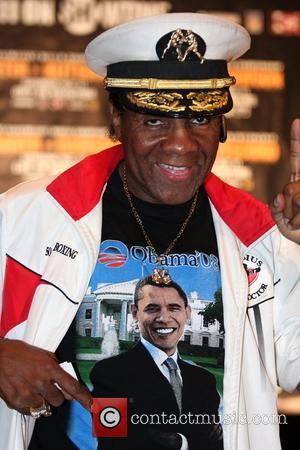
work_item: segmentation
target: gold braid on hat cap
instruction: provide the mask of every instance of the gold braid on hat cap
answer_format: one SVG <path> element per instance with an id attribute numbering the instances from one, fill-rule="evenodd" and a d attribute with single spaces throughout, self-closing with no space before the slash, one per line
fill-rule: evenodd
<path id="1" fill-rule="evenodd" d="M 216 89 L 228 87 L 236 83 L 235 77 L 232 76 L 221 78 L 201 79 L 167 79 L 145 78 L 118 78 L 106 77 L 104 80 L 105 87 L 110 88 L 144 89 L 154 90 L 163 89 L 180 89 L 178 90 L 193 89 Z"/>

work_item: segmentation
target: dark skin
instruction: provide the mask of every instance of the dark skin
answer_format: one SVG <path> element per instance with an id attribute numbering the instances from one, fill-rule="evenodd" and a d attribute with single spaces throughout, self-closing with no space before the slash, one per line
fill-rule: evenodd
<path id="1" fill-rule="evenodd" d="M 217 153 L 220 130 L 220 115 L 209 118 L 198 116 L 191 118 L 173 118 L 142 114 L 126 110 L 120 114 L 117 109 L 111 107 L 112 121 L 117 137 L 124 144 L 128 184 L 130 192 L 140 199 L 154 203 L 161 203 L 173 205 L 184 203 L 191 199 L 199 187 L 203 183 L 213 164 Z"/>
<path id="2" fill-rule="evenodd" d="M 172 204 L 178 204 L 188 201 L 195 193 L 210 171 L 216 156 L 220 131 L 220 117 L 213 117 L 207 120 L 196 116 L 192 119 L 166 118 L 144 115 L 127 111 L 120 113 L 112 106 L 111 110 L 112 122 L 118 137 L 124 144 L 129 189 L 136 196 L 149 202 Z M 16 340 L 5 339 L 0 341 L 0 394 L 9 407 L 29 415 L 29 407 L 40 407 L 45 399 L 50 405 L 59 406 L 65 398 L 78 400 L 88 411 L 92 403 L 91 395 L 80 383 L 61 369 L 53 353 Z M 293 122 L 291 146 L 291 182 L 286 185 L 271 207 L 273 216 L 282 234 L 300 245 L 300 118 Z M 54 383 L 58 383 L 62 390 L 58 389 Z"/>
<path id="3" fill-rule="evenodd" d="M 10 408 L 15 409 L 24 414 L 29 414 L 29 407 L 40 407 L 43 403 L 43 399 L 53 406 L 60 406 L 65 399 L 77 399 L 85 408 L 89 410 L 92 403 L 92 399 L 90 393 L 75 379 L 61 368 L 58 363 L 54 354 L 48 351 L 27 344 L 18 340 L 6 339 L 0 340 L 0 390 L 1 396 Z M 53 383 L 57 383 L 62 389 L 57 388 Z"/>
<path id="4" fill-rule="evenodd" d="M 300 119 L 295 119 L 292 124 L 291 131 L 290 158 L 290 182 L 284 186 L 283 190 L 275 198 L 271 206 L 272 215 L 280 231 L 284 236 L 300 245 Z"/>

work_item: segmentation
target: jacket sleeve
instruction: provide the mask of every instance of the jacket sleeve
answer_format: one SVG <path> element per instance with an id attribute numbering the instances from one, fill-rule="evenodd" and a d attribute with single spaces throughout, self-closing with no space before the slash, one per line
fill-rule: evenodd
<path id="1" fill-rule="evenodd" d="M 300 246 L 279 235 L 277 239 L 274 255 L 275 277 L 274 325 L 275 335 L 275 343 L 276 361 L 278 380 L 279 385 L 286 391 L 291 392 L 295 390 L 300 382 Z"/>

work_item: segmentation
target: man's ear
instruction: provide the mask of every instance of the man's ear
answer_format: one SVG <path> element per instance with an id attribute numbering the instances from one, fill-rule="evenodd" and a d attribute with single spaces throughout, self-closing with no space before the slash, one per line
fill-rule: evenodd
<path id="1" fill-rule="evenodd" d="M 117 140 L 121 140 L 121 116 L 119 110 L 110 102 L 109 106 L 109 110 L 111 119 L 111 124 L 114 131 L 115 136 Z"/>
<path id="2" fill-rule="evenodd" d="M 220 130 L 219 141 L 222 143 L 226 142 L 227 138 L 227 126 L 226 119 L 224 115 L 221 115 L 220 122 Z"/>
<path id="3" fill-rule="evenodd" d="M 132 304 L 131 307 L 131 313 L 134 320 L 137 320 L 137 313 L 138 309 L 136 305 L 134 304 Z"/>

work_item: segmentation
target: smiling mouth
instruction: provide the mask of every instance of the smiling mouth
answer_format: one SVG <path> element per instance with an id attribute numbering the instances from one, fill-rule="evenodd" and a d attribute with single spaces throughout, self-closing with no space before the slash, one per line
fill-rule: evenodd
<path id="1" fill-rule="evenodd" d="M 158 163 L 158 166 L 163 169 L 176 173 L 183 173 L 190 170 L 190 167 L 186 166 L 178 166 L 166 164 L 160 163 Z"/>
<path id="2" fill-rule="evenodd" d="M 184 181 L 190 179 L 192 172 L 192 167 L 188 166 L 177 166 L 169 164 L 161 163 L 157 163 L 157 166 L 160 171 L 164 176 L 165 177 L 171 181 L 179 181 L 177 182 Z"/>
<path id="3" fill-rule="evenodd" d="M 162 327 L 160 328 L 154 329 L 155 333 L 156 333 L 161 336 L 164 336 L 172 334 L 172 333 L 177 329 L 173 327 L 163 328 Z"/>

